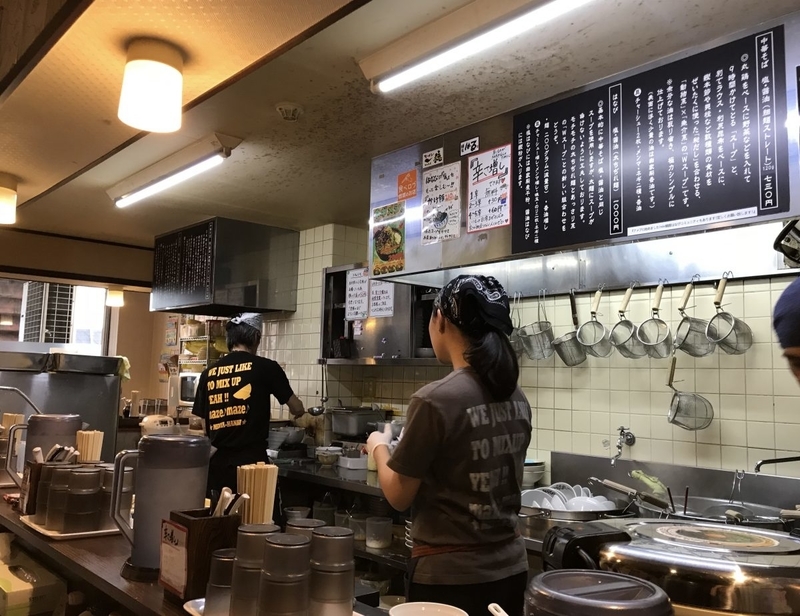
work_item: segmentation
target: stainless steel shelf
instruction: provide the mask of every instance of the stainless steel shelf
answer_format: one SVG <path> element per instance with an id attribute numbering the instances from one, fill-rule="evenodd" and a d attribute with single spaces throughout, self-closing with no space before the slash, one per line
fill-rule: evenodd
<path id="1" fill-rule="evenodd" d="M 361 358 L 349 359 L 319 358 L 318 364 L 336 365 L 387 366 L 444 366 L 436 358 L 403 358 L 393 359 Z"/>
<path id="2" fill-rule="evenodd" d="M 410 551 L 401 539 L 395 539 L 390 547 L 385 549 L 375 549 L 366 547 L 365 541 L 358 541 L 354 542 L 354 554 L 356 557 L 392 567 L 405 570 L 410 556 Z"/>

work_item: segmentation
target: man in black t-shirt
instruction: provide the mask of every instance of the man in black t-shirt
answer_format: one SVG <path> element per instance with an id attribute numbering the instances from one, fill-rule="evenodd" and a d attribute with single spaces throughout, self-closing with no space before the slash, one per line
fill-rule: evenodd
<path id="1" fill-rule="evenodd" d="M 236 491 L 236 467 L 267 460 L 266 450 L 270 424 L 270 396 L 274 396 L 281 405 L 286 404 L 294 417 L 301 417 L 305 411 L 302 403 L 293 392 L 284 370 L 275 361 L 256 355 L 261 338 L 261 316 L 254 313 L 246 313 L 232 318 L 226 325 L 228 347 L 231 352 L 201 374 L 196 392 L 193 414 L 205 420 L 206 432 L 216 450 L 210 462 L 207 492 L 220 491 L 224 486 Z"/>

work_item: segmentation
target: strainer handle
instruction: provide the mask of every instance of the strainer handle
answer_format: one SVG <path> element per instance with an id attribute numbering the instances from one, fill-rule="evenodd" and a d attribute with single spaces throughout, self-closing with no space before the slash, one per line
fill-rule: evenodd
<path id="1" fill-rule="evenodd" d="M 598 311 L 602 295 L 602 288 L 599 288 L 595 294 L 592 304 L 591 312 L 593 317 L 595 317 Z"/>
<path id="2" fill-rule="evenodd" d="M 721 307 L 723 297 L 726 289 L 727 283 L 727 278 L 723 277 L 719 281 L 716 295 L 714 299 L 714 303 L 717 308 Z"/>
<path id="3" fill-rule="evenodd" d="M 678 311 L 683 312 L 687 305 L 693 289 L 693 282 L 689 282 L 686 286 L 679 306 L 678 307 Z"/>
<path id="4" fill-rule="evenodd" d="M 673 384 L 676 367 L 677 359 L 675 355 L 673 355 L 671 362 L 667 386 L 673 389 Z"/>
<path id="5" fill-rule="evenodd" d="M 578 319 L 577 308 L 575 293 L 575 289 L 571 289 L 569 297 L 570 301 L 571 312 L 573 324 L 576 331 L 579 327 L 579 323 Z"/>
<path id="6" fill-rule="evenodd" d="M 633 293 L 633 288 L 631 285 L 626 291 L 624 295 L 621 303 L 619 307 L 620 319 L 622 320 L 624 319 L 624 315 L 626 311 Z"/>
<path id="7" fill-rule="evenodd" d="M 658 315 L 662 299 L 663 294 L 664 284 L 660 283 L 656 289 L 654 300 L 652 308 L 652 312 L 654 315 Z"/>

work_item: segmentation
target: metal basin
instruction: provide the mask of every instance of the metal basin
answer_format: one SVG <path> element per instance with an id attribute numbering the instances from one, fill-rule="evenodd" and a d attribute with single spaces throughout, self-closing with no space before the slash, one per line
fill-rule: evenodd
<path id="1" fill-rule="evenodd" d="M 641 518 L 668 518 L 720 523 L 735 524 L 758 528 L 784 531 L 789 532 L 794 528 L 794 521 L 781 519 L 779 508 L 753 503 L 736 501 L 732 503 L 725 499 L 689 496 L 686 514 L 683 513 L 684 497 L 675 498 L 675 512 L 665 511 L 646 503 L 637 502 Z M 728 509 L 740 512 L 741 517 L 733 518 L 724 515 Z"/>

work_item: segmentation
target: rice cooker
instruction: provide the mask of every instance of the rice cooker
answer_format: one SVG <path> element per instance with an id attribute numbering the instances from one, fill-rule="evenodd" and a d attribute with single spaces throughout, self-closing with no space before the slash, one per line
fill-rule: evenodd
<path id="1" fill-rule="evenodd" d="M 545 536 L 542 549 L 544 569 L 595 569 L 630 575 L 650 582 L 663 589 L 672 601 L 676 616 L 733 615 L 776 615 L 800 614 L 800 538 L 782 532 L 731 525 L 674 520 L 618 519 L 555 527 Z"/>

